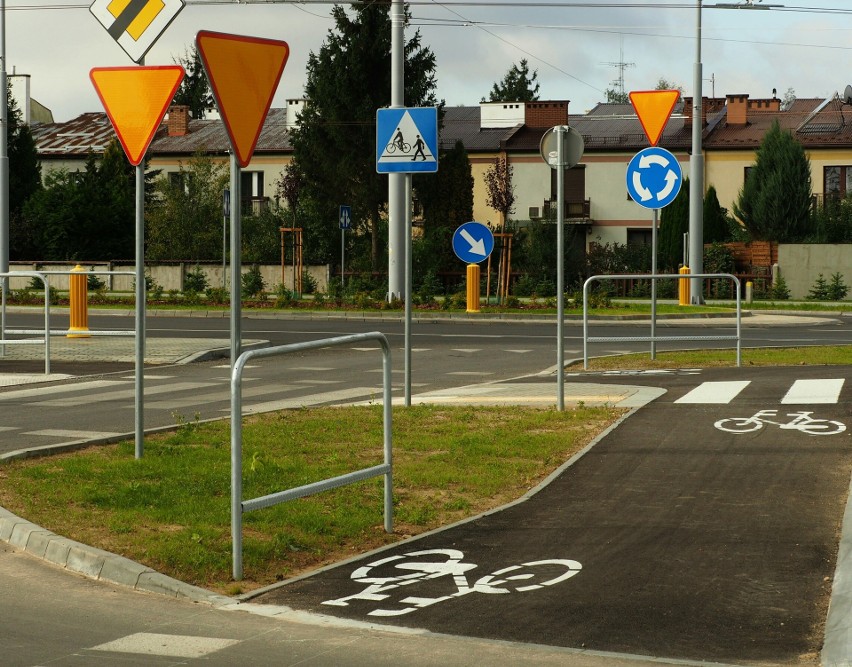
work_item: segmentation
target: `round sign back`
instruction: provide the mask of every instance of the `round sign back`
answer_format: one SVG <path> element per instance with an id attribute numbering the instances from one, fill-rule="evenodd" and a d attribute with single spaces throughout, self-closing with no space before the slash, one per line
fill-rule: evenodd
<path id="1" fill-rule="evenodd" d="M 584 151 L 584 142 L 581 134 L 569 126 L 556 126 L 546 131 L 541 140 L 540 147 L 540 153 L 542 158 L 551 168 L 556 169 L 560 166 L 558 162 L 558 146 L 559 138 L 562 137 L 563 144 L 562 151 L 562 168 L 571 168 L 580 162 Z"/>

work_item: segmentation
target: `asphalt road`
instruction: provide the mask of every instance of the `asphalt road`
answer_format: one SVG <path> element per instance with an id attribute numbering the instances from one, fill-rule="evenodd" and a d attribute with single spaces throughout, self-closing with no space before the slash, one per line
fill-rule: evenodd
<path id="1" fill-rule="evenodd" d="M 734 662 L 765 661 L 774 664 L 816 664 L 821 646 L 839 535 L 852 466 L 851 432 L 829 422 L 852 423 L 848 367 L 785 369 L 732 369 L 633 376 L 630 383 L 663 386 L 669 393 L 634 414 L 535 497 L 507 509 L 272 590 L 253 600 L 347 618 L 467 636 L 680 659 Z M 716 422 L 753 417 L 762 411 L 764 422 Z M 801 428 L 789 428 L 801 411 L 817 422 L 798 416 Z M 622 382 L 625 378 L 612 375 L 593 378 Z"/>

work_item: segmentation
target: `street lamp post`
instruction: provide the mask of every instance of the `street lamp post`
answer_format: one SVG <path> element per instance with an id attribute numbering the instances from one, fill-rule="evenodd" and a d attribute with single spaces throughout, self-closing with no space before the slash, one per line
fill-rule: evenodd
<path id="1" fill-rule="evenodd" d="M 8 87 L 6 57 L 6 5 L 5 0 L 0 0 L 0 274 L 6 274 L 9 270 L 9 249 L 10 245 L 9 236 L 9 171 L 8 148 L 8 111 L 7 107 L 8 93 Z M 0 281 L 0 340 L 5 339 L 6 321 L 6 301 L 8 278 L 4 276 Z"/>
<path id="2" fill-rule="evenodd" d="M 697 0 L 697 16 L 696 55 L 694 67 L 694 86 L 692 128 L 692 152 L 690 160 L 690 192 L 689 227 L 689 266 L 692 273 L 703 273 L 703 205 L 704 183 L 704 159 L 702 143 L 703 124 L 702 120 L 703 98 L 703 69 L 701 59 L 702 0 Z M 702 280 L 693 279 L 691 289 L 691 301 L 694 305 L 703 303 Z"/>

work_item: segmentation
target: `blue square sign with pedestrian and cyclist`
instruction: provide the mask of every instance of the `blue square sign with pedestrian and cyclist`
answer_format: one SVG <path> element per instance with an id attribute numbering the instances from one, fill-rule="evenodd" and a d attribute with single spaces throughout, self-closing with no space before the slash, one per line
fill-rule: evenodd
<path id="1" fill-rule="evenodd" d="M 376 153 L 376 167 L 378 173 L 411 173 L 436 172 L 438 168 L 438 142 L 437 107 L 423 107 L 421 108 L 401 108 L 379 109 L 377 113 L 376 134 L 377 138 Z"/>

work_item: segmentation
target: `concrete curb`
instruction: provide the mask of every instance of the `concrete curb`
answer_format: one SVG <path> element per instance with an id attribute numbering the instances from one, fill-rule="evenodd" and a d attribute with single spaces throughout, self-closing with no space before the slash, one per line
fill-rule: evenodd
<path id="1" fill-rule="evenodd" d="M 229 605 L 235 603 L 232 599 L 168 577 L 134 561 L 57 535 L 0 507 L 0 539 L 21 550 L 62 568 L 96 580 L 127 587 L 137 590 L 206 603 L 215 606 Z"/>

